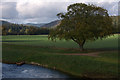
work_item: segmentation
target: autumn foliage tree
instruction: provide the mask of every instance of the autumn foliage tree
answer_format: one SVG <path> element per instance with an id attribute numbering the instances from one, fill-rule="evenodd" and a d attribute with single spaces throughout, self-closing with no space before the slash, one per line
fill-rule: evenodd
<path id="1" fill-rule="evenodd" d="M 97 6 L 88 4 L 87 6 L 87 4 L 79 3 L 74 3 L 76 4 L 69 5 L 67 9 L 67 12 L 65 13 L 60 13 L 56 15 L 61 19 L 61 23 L 55 28 L 51 30 L 49 35 L 49 39 L 54 40 L 58 39 L 58 37 L 61 41 L 61 39 L 70 40 L 70 39 L 72 40 L 78 44 L 80 48 L 80 50 L 84 50 L 83 45 L 84 47 L 85 42 L 89 40 L 95 40 L 99 38 L 102 39 L 104 37 L 106 37 L 112 34 L 113 32 L 114 27 L 112 25 L 112 19 L 109 17 L 108 12 L 107 10 Z"/>

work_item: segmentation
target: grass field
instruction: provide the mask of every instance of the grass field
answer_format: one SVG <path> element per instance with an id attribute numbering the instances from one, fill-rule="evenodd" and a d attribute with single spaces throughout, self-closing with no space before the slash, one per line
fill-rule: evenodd
<path id="1" fill-rule="evenodd" d="M 54 42 L 48 40 L 46 35 L 16 35 L 4 36 L 2 37 L 3 41 L 3 49 L 2 47 L 3 53 L 3 62 L 10 63 L 14 63 L 24 61 L 31 62 L 35 62 L 40 64 L 45 65 L 49 68 L 56 68 L 56 69 L 70 74 L 75 76 L 84 77 L 92 77 L 96 78 L 108 77 L 106 78 L 114 77 L 118 77 L 118 50 L 117 52 L 118 44 L 118 36 L 116 33 L 116 35 L 108 37 L 108 38 L 102 40 L 98 40 L 94 42 L 89 42 L 91 41 L 86 42 L 85 46 L 84 47 L 89 50 L 88 51 L 81 52 L 77 50 L 78 46 L 77 44 L 72 41 L 63 41 L 65 40 Z M 74 53 L 72 54 L 77 53 L 81 54 L 84 53 L 89 53 L 89 54 L 97 52 L 100 51 L 98 52 L 101 53 L 96 56 L 90 56 L 72 55 L 63 55 L 65 54 Z M 104 48 L 104 51 L 101 52 L 101 48 L 103 50 Z M 95 50 L 90 50 L 88 49 L 93 49 Z"/>
<path id="2" fill-rule="evenodd" d="M 49 47 L 53 47 L 68 48 L 79 48 L 79 47 L 76 43 L 72 41 L 68 41 L 62 40 L 63 41 L 57 40 L 57 42 L 52 42 L 50 39 L 49 41 L 47 35 L 16 35 L 18 36 L 14 35 L 10 35 L 12 36 L 3 36 L 2 40 L 3 40 L 4 43 L 15 44 L 25 45 L 40 46 Z M 104 49 L 114 49 L 118 48 L 118 35 L 115 35 L 108 38 L 103 39 L 105 40 L 100 40 L 100 39 L 96 41 L 89 41 L 85 43 L 84 47 L 90 49 L 101 49 L 99 48 Z"/>

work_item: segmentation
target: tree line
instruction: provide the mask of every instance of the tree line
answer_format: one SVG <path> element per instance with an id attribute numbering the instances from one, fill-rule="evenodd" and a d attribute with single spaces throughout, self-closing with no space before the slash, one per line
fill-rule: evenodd
<path id="1" fill-rule="evenodd" d="M 120 16 L 111 16 L 112 20 L 112 23 L 113 25 L 116 29 L 115 33 L 120 33 Z"/>
<path id="2" fill-rule="evenodd" d="M 42 35 L 49 34 L 49 29 L 47 28 L 41 28 L 32 26 L 28 26 L 20 24 L 13 24 L 9 23 L 11 24 L 3 24 L 2 27 L 2 35 Z"/>

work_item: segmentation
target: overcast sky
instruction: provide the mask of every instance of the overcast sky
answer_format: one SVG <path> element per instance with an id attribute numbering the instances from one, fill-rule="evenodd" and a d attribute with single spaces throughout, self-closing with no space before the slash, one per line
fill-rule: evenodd
<path id="1" fill-rule="evenodd" d="M 96 1 L 98 2 L 94 2 L 97 0 L 60 0 L 61 1 L 57 0 L 3 0 L 0 4 L 0 9 L 2 13 L 0 13 L 1 17 L 1 19 L 16 23 L 44 23 L 50 22 L 58 19 L 56 15 L 57 13 L 62 12 L 66 12 L 67 6 L 74 3 L 79 3 L 77 2 L 82 3 L 80 2 L 85 3 L 90 3 L 94 4 L 98 6 L 100 6 L 108 10 L 109 15 L 118 15 L 118 1 L 120 0 L 98 0 Z"/>

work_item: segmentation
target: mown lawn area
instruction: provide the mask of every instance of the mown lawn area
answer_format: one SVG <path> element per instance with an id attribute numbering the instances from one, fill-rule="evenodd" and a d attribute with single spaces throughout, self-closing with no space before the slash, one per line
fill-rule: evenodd
<path id="1" fill-rule="evenodd" d="M 117 52 L 118 44 L 118 35 L 115 35 L 107 38 L 103 40 L 98 40 L 94 42 L 87 42 L 84 47 L 89 50 L 82 52 L 76 49 L 78 48 L 77 44 L 72 41 L 69 41 L 67 42 L 63 40 L 61 41 L 53 42 L 48 40 L 46 35 L 23 35 L 11 35 L 9 36 L 3 36 L 3 43 L 2 49 L 3 51 L 2 56 L 3 62 L 10 63 L 14 63 L 23 61 L 30 62 L 35 62 L 40 64 L 45 65 L 49 68 L 56 68 L 56 69 L 70 74 L 75 76 L 84 77 L 89 77 L 100 78 L 105 77 L 109 78 L 114 77 L 118 77 L 118 50 Z M 91 54 L 93 52 L 98 52 L 100 53 L 96 56 L 77 55 L 63 55 L 65 54 L 74 53 L 72 54 L 77 53 L 81 54 L 83 53 L 87 53 Z M 103 50 L 104 48 L 104 51 L 101 52 L 101 48 Z M 95 49 L 93 50 L 90 49 Z"/>

